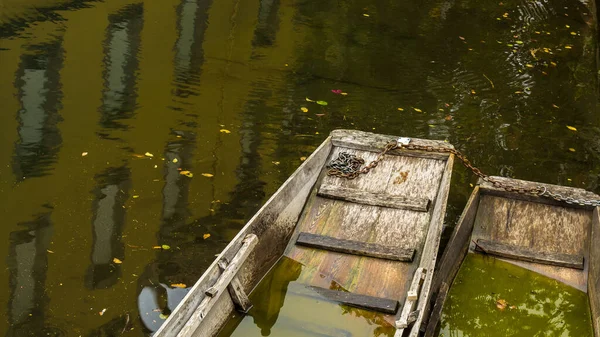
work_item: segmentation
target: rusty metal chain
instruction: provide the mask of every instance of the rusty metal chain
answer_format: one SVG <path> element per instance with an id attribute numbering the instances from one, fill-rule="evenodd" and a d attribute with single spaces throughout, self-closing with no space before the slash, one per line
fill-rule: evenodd
<path id="1" fill-rule="evenodd" d="M 361 167 L 364 163 L 363 159 L 346 152 L 341 152 L 337 158 L 327 165 L 328 170 L 328 175 L 349 179 L 356 179 L 359 175 L 368 173 L 379 164 L 387 152 L 397 149 L 402 149 L 429 152 L 454 154 L 455 158 L 461 161 L 463 165 L 479 178 L 493 185 L 494 187 L 503 189 L 508 192 L 523 194 L 528 194 L 550 198 L 557 201 L 586 206 L 600 206 L 600 200 L 577 199 L 548 191 L 546 187 L 540 186 L 529 188 L 519 187 L 499 181 L 483 173 L 479 168 L 475 167 L 465 155 L 456 149 L 443 147 L 438 147 L 410 144 L 410 139 L 406 138 L 400 138 L 397 140 L 389 142 L 373 161 L 361 169 Z"/>

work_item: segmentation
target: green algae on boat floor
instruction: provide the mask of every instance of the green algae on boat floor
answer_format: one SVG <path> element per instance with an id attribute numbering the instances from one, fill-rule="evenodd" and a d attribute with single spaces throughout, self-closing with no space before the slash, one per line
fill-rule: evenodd
<path id="1" fill-rule="evenodd" d="M 477 254 L 468 254 L 462 265 L 456 278 L 453 283 L 443 310 L 440 337 L 475 337 L 507 337 L 575 336 L 580 337 L 593 337 L 589 304 L 586 293 L 534 272 L 494 258 Z"/>
<path id="2" fill-rule="evenodd" d="M 327 300 L 298 281 L 303 273 L 307 272 L 301 264 L 283 256 L 249 296 L 254 305 L 246 315 L 235 313 L 220 332 L 219 337 L 238 336 L 242 337 L 265 336 L 308 337 L 334 337 L 371 336 L 392 337 L 395 331 L 394 327 L 385 321 L 382 314 L 338 304 Z M 336 287 L 335 281 L 331 286 Z"/>

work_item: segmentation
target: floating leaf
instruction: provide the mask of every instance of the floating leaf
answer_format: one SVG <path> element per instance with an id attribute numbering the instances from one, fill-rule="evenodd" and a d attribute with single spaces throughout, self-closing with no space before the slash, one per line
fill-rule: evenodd
<path id="1" fill-rule="evenodd" d="M 507 301 L 503 299 L 500 299 L 496 301 L 496 307 L 501 310 L 504 310 L 507 306 L 508 305 Z"/>
<path id="2" fill-rule="evenodd" d="M 47 250 L 48 253 L 54 254 L 54 251 L 50 250 Z"/>
<path id="3" fill-rule="evenodd" d="M 299 108 L 302 110 L 300 111 L 306 112 L 310 111 L 307 109 L 309 108 L 303 107 Z"/>
<path id="4" fill-rule="evenodd" d="M 464 37 L 460 36 L 458 36 L 459 39 L 464 41 L 466 39 Z"/>
<path id="5" fill-rule="evenodd" d="M 560 107 L 554 104 L 552 104 L 553 107 L 558 109 Z"/>
<path id="6" fill-rule="evenodd" d="M 103 310 L 99 312 L 100 317 L 101 316 L 105 313 L 107 309 L 105 307 Z"/>
<path id="7" fill-rule="evenodd" d="M 152 157 L 155 155 L 151 154 L 153 153 L 147 152 L 145 154 L 146 157 Z"/>
<path id="8" fill-rule="evenodd" d="M 83 157 L 88 155 L 88 152 L 82 152 L 81 156 Z"/>
<path id="9" fill-rule="evenodd" d="M 182 283 L 175 283 L 170 285 L 172 286 L 170 287 L 181 288 L 186 288 L 186 284 Z"/>
<path id="10" fill-rule="evenodd" d="M 314 115 L 320 117 L 325 116 L 325 114 L 316 114 Z"/>
<path id="11" fill-rule="evenodd" d="M 404 109 L 402 108 L 397 108 L 398 111 L 404 111 Z"/>
<path id="12" fill-rule="evenodd" d="M 279 165 L 281 163 L 278 161 L 273 161 L 271 162 L 275 165 Z"/>
<path id="13" fill-rule="evenodd" d="M 162 247 L 160 246 L 153 246 L 153 249 L 162 249 Z"/>
<path id="14" fill-rule="evenodd" d="M 575 127 L 567 125 L 567 128 L 572 131 L 577 131 L 577 129 Z"/>
<path id="15" fill-rule="evenodd" d="M 202 176 L 206 177 L 210 177 L 208 178 L 215 176 L 213 174 L 207 173 L 202 173 Z"/>
<path id="16" fill-rule="evenodd" d="M 447 115 L 445 118 L 446 121 L 449 121 L 453 119 L 454 118 L 450 115 Z"/>
<path id="17" fill-rule="evenodd" d="M 551 65 L 555 67 L 557 66 L 557 63 L 554 62 L 550 62 Z"/>
<path id="18" fill-rule="evenodd" d="M 570 34 L 574 36 L 578 34 L 575 32 L 570 32 Z"/>
<path id="19" fill-rule="evenodd" d="M 228 134 L 232 132 L 226 129 L 221 129 L 220 131 L 221 133 L 225 133 Z"/>
<path id="20" fill-rule="evenodd" d="M 431 128 L 435 128 L 437 126 L 430 124 L 427 125 Z"/>
<path id="21" fill-rule="evenodd" d="M 190 178 L 193 177 L 193 173 L 187 170 L 184 170 L 179 172 L 181 175 L 185 175 L 185 176 Z"/>
<path id="22" fill-rule="evenodd" d="M 176 159 L 175 157 L 172 161 L 173 163 L 177 163 L 178 161 L 177 157 Z"/>
<path id="23" fill-rule="evenodd" d="M 417 108 L 413 108 L 414 110 L 414 111 L 418 112 L 422 112 L 422 110 Z"/>
<path id="24" fill-rule="evenodd" d="M 305 161 L 306 159 L 306 157 L 304 156 L 302 157 L 300 157 L 301 162 L 302 161 Z"/>
<path id="25" fill-rule="evenodd" d="M 368 17 L 371 15 L 364 13 L 363 14 L 364 17 Z"/>
<path id="26" fill-rule="evenodd" d="M 203 239 L 208 239 L 211 235 L 212 234 L 207 233 L 203 235 Z"/>
<path id="27" fill-rule="evenodd" d="M 573 148 L 572 148 L 567 149 L 571 152 L 575 152 L 577 151 Z"/>
<path id="28" fill-rule="evenodd" d="M 113 262 L 116 264 L 122 264 L 122 261 L 119 259 L 115 257 L 114 259 L 113 257 Z"/>
<path id="29" fill-rule="evenodd" d="M 530 68 L 534 68 L 535 67 L 531 64 L 526 64 L 526 67 Z"/>
<path id="30" fill-rule="evenodd" d="M 161 248 L 165 250 L 169 250 L 171 247 L 168 245 L 164 244 L 160 246 L 162 247 Z"/>
<path id="31" fill-rule="evenodd" d="M 342 94 L 342 90 L 338 89 L 332 89 L 332 91 L 331 89 L 332 93 L 337 94 Z"/>
<path id="32" fill-rule="evenodd" d="M 325 101 L 319 100 L 317 101 L 316 102 L 316 103 L 323 106 L 327 106 L 329 104 Z"/>
<path id="33" fill-rule="evenodd" d="M 134 199 L 139 198 L 139 195 L 134 195 L 132 196 Z"/>
<path id="34" fill-rule="evenodd" d="M 341 95 L 346 96 L 349 94 L 345 92 L 342 92 Z"/>
<path id="35" fill-rule="evenodd" d="M 567 45 L 566 47 L 565 45 L 565 49 L 572 49 L 572 46 Z"/>
<path id="36" fill-rule="evenodd" d="M 476 91 L 472 89 L 471 88 L 471 92 L 470 90 L 471 94 L 475 95 L 476 93 Z"/>
<path id="37" fill-rule="evenodd" d="M 159 317 L 160 319 L 165 320 L 170 316 L 162 313 L 159 315 Z"/>
<path id="38" fill-rule="evenodd" d="M 570 28 L 570 26 L 569 25 L 565 25 L 566 28 Z"/>
<path id="39" fill-rule="evenodd" d="M 310 99 L 307 97 L 304 99 L 308 102 L 315 102 L 315 101 Z"/>

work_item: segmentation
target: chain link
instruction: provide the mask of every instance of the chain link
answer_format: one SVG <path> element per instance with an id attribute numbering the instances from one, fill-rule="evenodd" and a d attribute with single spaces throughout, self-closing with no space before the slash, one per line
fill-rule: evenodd
<path id="1" fill-rule="evenodd" d="M 389 151 L 397 149 L 401 149 L 440 153 L 446 153 L 453 154 L 467 168 L 478 177 L 496 187 L 512 193 L 527 194 L 546 197 L 569 204 L 574 204 L 593 207 L 600 206 L 600 200 L 579 199 L 564 196 L 559 193 L 549 192 L 545 186 L 540 186 L 528 188 L 518 187 L 498 180 L 483 173 L 479 168 L 475 167 L 465 155 L 456 149 L 445 147 L 436 147 L 430 146 L 401 143 L 394 141 L 388 143 L 372 162 L 360 169 L 365 161 L 361 158 L 346 152 L 341 152 L 337 158 L 327 165 L 328 170 L 328 175 L 349 179 L 354 179 L 361 175 L 369 172 L 376 167 Z"/>

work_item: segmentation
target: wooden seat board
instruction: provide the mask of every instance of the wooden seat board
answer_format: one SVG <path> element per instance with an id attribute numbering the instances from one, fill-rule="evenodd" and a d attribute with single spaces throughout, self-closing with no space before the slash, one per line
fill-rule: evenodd
<path id="1" fill-rule="evenodd" d="M 393 195 L 382 193 L 365 192 L 360 190 L 333 185 L 321 185 L 317 194 L 322 197 L 345 201 L 362 204 L 375 206 L 413 210 L 426 212 L 430 203 L 428 199 L 418 198 L 409 198 L 402 196 Z"/>
<path id="2" fill-rule="evenodd" d="M 581 255 L 577 255 L 557 253 L 543 253 L 528 248 L 500 243 L 482 239 L 477 239 L 476 250 L 481 250 L 486 254 L 498 256 L 520 261 L 526 261 L 543 264 L 579 269 L 583 269 L 584 265 L 584 257 Z"/>
<path id="3" fill-rule="evenodd" d="M 591 221 L 591 213 L 584 209 L 570 208 L 545 204 L 522 200 L 509 199 L 493 195 L 481 195 L 478 210 L 474 224 L 472 239 L 476 241 L 482 239 L 525 248 L 543 253 L 554 253 L 584 256 L 584 270 L 579 270 L 530 262 L 507 260 L 513 263 L 562 281 L 584 291 L 587 283 L 587 255 L 590 235 Z M 471 248 L 475 248 L 473 243 Z"/>
<path id="4" fill-rule="evenodd" d="M 330 236 L 342 239 L 358 240 L 366 242 L 410 248 L 416 248 L 417 252 L 414 261 L 418 261 L 427 232 L 430 217 L 430 213 L 355 204 L 323 198 L 313 195 L 306 205 L 305 214 L 297 226 L 297 232 L 305 232 Z M 316 266 L 315 271 L 303 281 L 314 285 L 323 274 L 328 275 L 348 291 L 375 297 L 395 298 L 402 302 L 417 264 L 376 259 L 322 251 L 298 246 L 289 245 L 285 255 L 306 265 Z M 386 156 L 379 166 L 366 175 L 353 180 L 349 180 L 326 176 L 322 179 L 322 184 L 329 184 L 358 189 L 375 193 L 385 193 L 416 198 L 428 198 L 434 202 L 446 161 L 400 156 Z M 367 163 L 376 158 L 377 153 L 343 148 L 334 148 L 330 160 L 342 151 L 360 155 Z"/>

